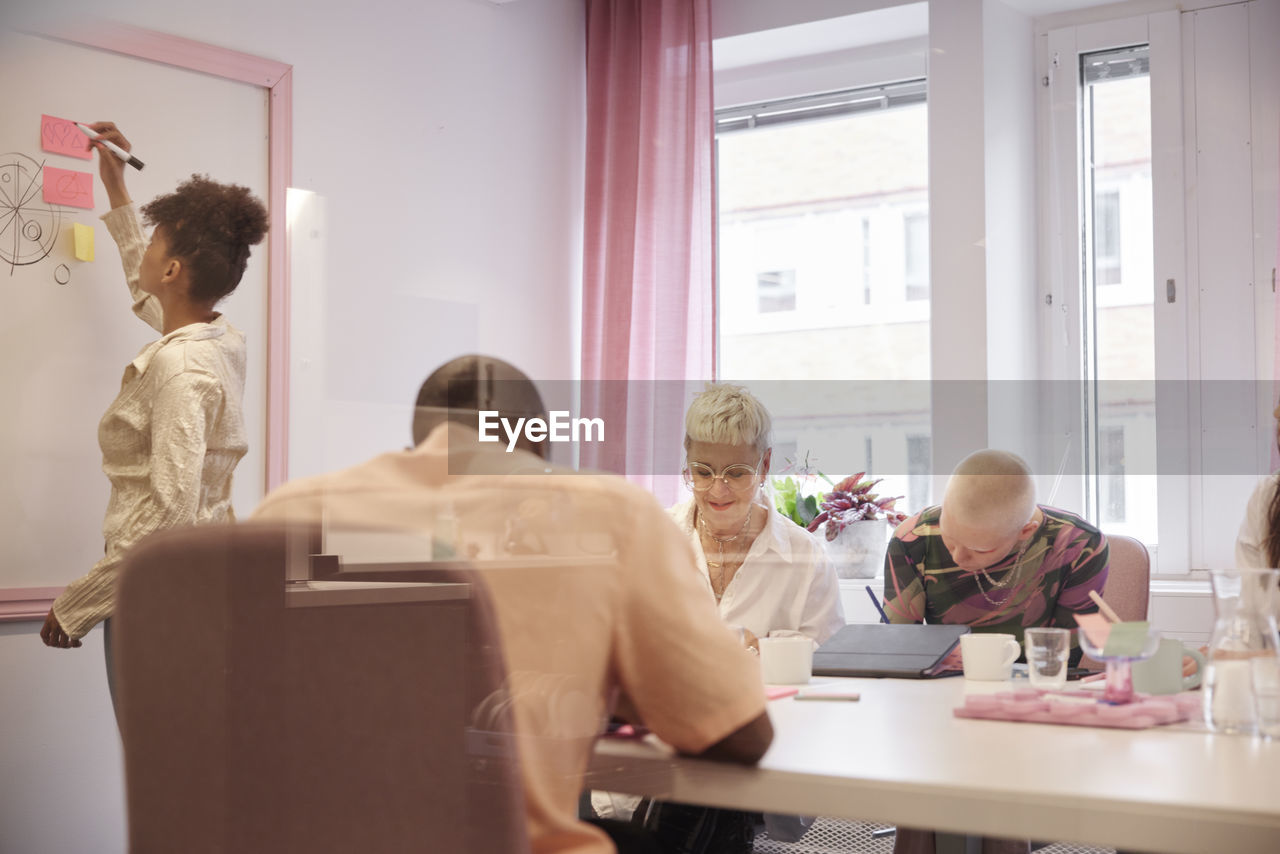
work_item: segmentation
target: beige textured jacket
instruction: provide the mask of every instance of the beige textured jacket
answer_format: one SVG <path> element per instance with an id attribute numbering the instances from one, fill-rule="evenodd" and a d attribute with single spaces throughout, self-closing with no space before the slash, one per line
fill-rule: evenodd
<path id="1" fill-rule="evenodd" d="M 221 316 L 213 322 L 185 325 L 143 348 L 124 371 L 120 392 L 99 423 L 99 442 L 103 455 L 103 470 L 113 485 L 103 525 L 106 552 L 87 574 L 72 582 L 53 604 L 55 616 L 70 638 L 79 638 L 113 612 L 117 568 L 128 549 L 152 531 L 190 524 L 207 524 L 235 521 L 231 501 L 232 471 L 248 449 L 242 409 L 246 368 L 245 337 Z M 101 218 L 118 246 L 135 313 L 159 332 L 164 328 L 159 300 L 139 289 L 139 269 L 147 244 L 133 204 L 110 211 Z"/>

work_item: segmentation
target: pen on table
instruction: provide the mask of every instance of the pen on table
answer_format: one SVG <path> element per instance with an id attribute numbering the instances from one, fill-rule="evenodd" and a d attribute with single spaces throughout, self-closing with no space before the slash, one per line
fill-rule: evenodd
<path id="1" fill-rule="evenodd" d="M 882 623 L 888 624 L 890 621 L 875 594 L 871 586 L 867 585 L 865 588 L 877 612 L 879 613 Z"/>
<path id="2" fill-rule="evenodd" d="M 1107 619 L 1114 623 L 1124 622 L 1104 599 L 1094 590 L 1089 590 L 1089 597 L 1098 605 L 1100 610 Z"/>
<path id="3" fill-rule="evenodd" d="M 143 168 L 145 164 L 130 153 L 125 151 L 115 144 L 108 140 L 101 139 L 99 135 L 86 125 L 78 122 L 74 124 L 93 141 L 100 143 L 121 160 L 139 170 Z"/>
<path id="4" fill-rule="evenodd" d="M 860 701 L 860 693 L 854 692 L 842 691 L 824 692 L 820 690 L 810 690 L 812 691 L 798 693 L 795 698 L 797 700 L 812 701 L 845 701 L 856 702 Z"/>

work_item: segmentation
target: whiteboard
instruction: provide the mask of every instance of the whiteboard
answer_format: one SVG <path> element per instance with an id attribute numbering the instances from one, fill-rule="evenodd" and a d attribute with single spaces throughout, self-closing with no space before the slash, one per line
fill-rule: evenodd
<path id="1" fill-rule="evenodd" d="M 169 191 L 194 172 L 247 186 L 265 202 L 269 200 L 270 90 L 259 85 L 41 36 L 0 30 L 0 80 L 4 85 L 4 108 L 0 112 L 0 188 L 22 202 L 22 224 L 0 234 L 0 285 L 5 297 L 0 319 L 0 399 L 7 401 L 9 417 L 0 420 L 0 600 L 7 588 L 62 586 L 87 571 L 103 552 L 101 525 L 109 493 L 97 441 L 97 423 L 119 389 L 125 366 L 158 334 L 134 315 L 116 247 L 98 217 L 109 208 L 93 161 L 41 151 L 40 130 L 42 114 L 82 121 L 114 120 L 130 140 L 145 169 L 126 171 L 130 194 L 138 205 Z M 233 499 L 237 515 L 246 516 L 263 496 L 267 468 L 268 242 L 255 247 L 238 290 L 218 307 L 248 341 L 248 369 L 244 407 L 250 449 L 235 471 Z M 94 210 L 44 205 L 30 183 L 41 179 L 40 164 L 94 173 Z M 72 234 L 75 223 L 94 227 L 95 260 L 76 261 Z M 283 228 L 283 216 L 272 210 L 272 229 Z"/>

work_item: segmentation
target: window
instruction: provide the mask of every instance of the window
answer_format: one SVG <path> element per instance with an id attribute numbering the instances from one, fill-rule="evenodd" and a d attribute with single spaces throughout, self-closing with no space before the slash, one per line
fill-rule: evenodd
<path id="1" fill-rule="evenodd" d="M 929 260 L 927 120 L 923 80 L 729 108 L 717 112 L 719 271 L 719 376 L 748 385 L 774 413 L 775 449 L 786 446 L 834 479 L 863 470 L 882 479 L 880 494 L 909 496 L 898 508 L 917 510 L 929 503 L 932 480 L 928 477 L 930 413 L 926 383 L 930 375 Z"/>
<path id="2" fill-rule="evenodd" d="M 1273 104 L 1248 45 L 1251 28 L 1268 19 L 1264 4 L 1249 2 L 1183 11 L 1171 10 L 1050 30 L 1042 36 L 1040 113 L 1044 187 L 1042 262 L 1048 307 L 1041 315 L 1043 374 L 1071 392 L 1053 403 L 1047 433 L 1064 462 L 1058 502 L 1078 508 L 1108 532 L 1140 537 L 1152 552 L 1154 572 L 1180 575 L 1209 566 L 1229 565 L 1240 511 L 1259 473 L 1269 470 L 1269 386 L 1259 382 L 1271 361 L 1270 342 L 1257 334 L 1260 312 L 1271 310 L 1261 291 L 1273 261 L 1256 251 L 1256 235 L 1275 235 L 1274 190 L 1260 189 L 1249 149 L 1256 146 L 1261 103 Z"/>
<path id="3" fill-rule="evenodd" d="M 795 270 L 780 270 L 760 273 L 756 276 L 758 309 L 760 313 L 791 311 L 796 309 L 796 283 Z"/>
<path id="4" fill-rule="evenodd" d="M 1099 190 L 1095 193 L 1095 224 L 1093 237 L 1095 282 L 1098 286 L 1114 285 L 1119 283 L 1121 270 L 1120 259 L 1121 246 L 1119 200 L 1121 195 L 1117 189 Z"/>
<path id="5" fill-rule="evenodd" d="M 864 215 L 860 221 L 860 242 L 862 266 L 862 272 L 861 279 L 864 305 L 870 305 L 872 301 L 872 275 L 871 252 L 871 221 L 869 216 Z"/>
<path id="6" fill-rule="evenodd" d="M 1101 457 L 1099 468 L 1101 519 L 1104 524 L 1125 523 L 1127 504 L 1125 498 L 1124 458 L 1124 442 L 1125 432 L 1123 426 L 1107 426 L 1099 429 Z"/>
<path id="7" fill-rule="evenodd" d="M 907 440 L 908 476 L 905 508 L 916 510 L 921 509 L 930 504 L 929 497 L 932 483 L 931 438 L 927 435 L 908 435 Z"/>
<path id="8" fill-rule="evenodd" d="M 1156 238 L 1177 228 L 1167 207 L 1158 211 L 1152 203 L 1157 165 L 1152 139 L 1159 136 L 1166 177 L 1168 164 L 1180 156 L 1182 132 L 1168 77 L 1153 81 L 1151 57 L 1176 78 L 1179 74 L 1177 13 L 1120 20 L 1098 27 L 1051 30 L 1047 42 L 1049 144 L 1042 150 L 1049 163 L 1046 221 L 1051 238 L 1044 251 L 1060 302 L 1047 330 L 1061 346 L 1053 349 L 1049 371 L 1079 391 L 1078 412 L 1063 459 L 1072 473 L 1058 499 L 1110 533 L 1137 537 L 1151 549 L 1155 571 L 1187 572 L 1186 532 L 1189 506 L 1173 480 L 1156 477 L 1160 444 L 1177 440 L 1176 428 L 1156 429 L 1158 379 L 1186 379 L 1173 371 L 1180 361 L 1157 324 L 1155 300 Z M 1165 95 L 1157 111 L 1153 90 L 1159 83 Z"/>
<path id="9" fill-rule="evenodd" d="M 1155 317 L 1151 284 L 1153 216 L 1150 191 L 1152 154 L 1151 95 L 1148 45 L 1081 54 L 1079 68 L 1082 139 L 1080 172 L 1086 203 L 1086 218 L 1093 221 L 1085 245 L 1086 269 L 1082 285 L 1093 323 L 1086 321 L 1083 337 L 1094 449 L 1086 463 L 1086 507 L 1092 508 L 1095 519 L 1109 531 L 1131 535 L 1155 546 L 1159 540 L 1155 515 L 1135 513 L 1137 505 L 1157 506 L 1156 481 L 1129 468 L 1124 448 L 1126 435 L 1155 446 Z M 1128 259 L 1134 273 L 1134 286 L 1124 291 L 1121 258 Z M 1126 218 L 1134 227 L 1121 228 Z"/>
<path id="10" fill-rule="evenodd" d="M 905 256 L 904 267 L 905 299 L 909 301 L 920 300 L 927 300 L 929 295 L 929 238 L 927 213 L 912 213 L 904 216 L 903 224 Z"/>

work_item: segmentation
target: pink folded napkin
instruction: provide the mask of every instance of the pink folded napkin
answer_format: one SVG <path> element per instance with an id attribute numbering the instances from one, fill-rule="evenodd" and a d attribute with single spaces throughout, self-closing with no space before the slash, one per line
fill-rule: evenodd
<path id="1" fill-rule="evenodd" d="M 1199 713 L 1202 701 L 1200 695 L 1189 692 L 1172 696 L 1155 698 L 1139 694 L 1133 703 L 1114 705 L 1097 702 L 1093 696 L 1032 689 L 1020 689 L 1016 692 L 967 696 L 964 704 L 955 708 L 952 712 L 956 717 L 1085 726 L 1138 729 L 1184 721 Z"/>

